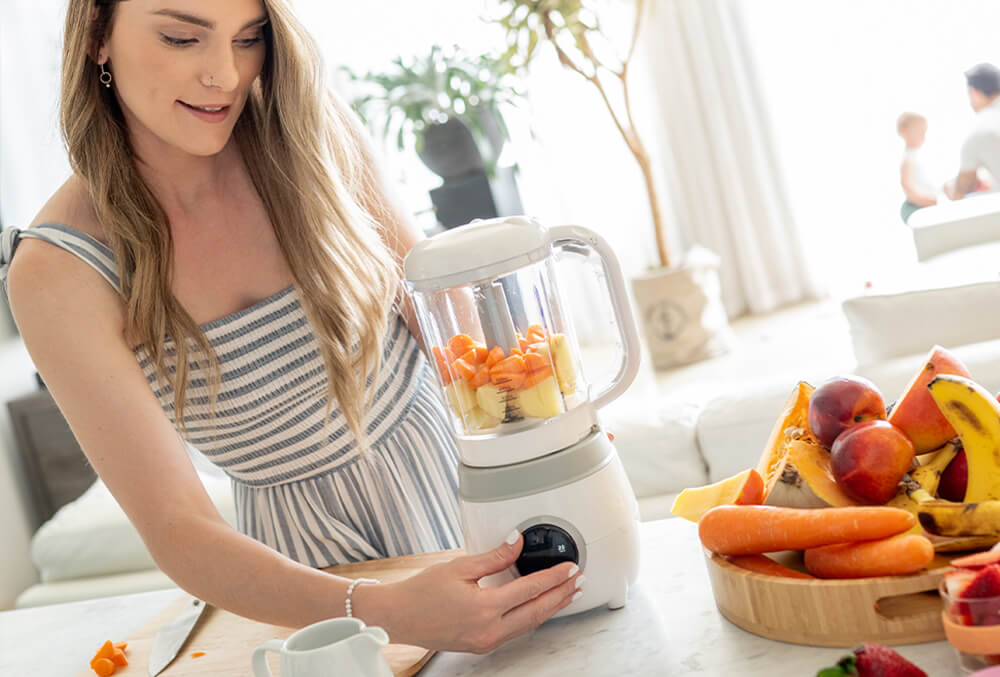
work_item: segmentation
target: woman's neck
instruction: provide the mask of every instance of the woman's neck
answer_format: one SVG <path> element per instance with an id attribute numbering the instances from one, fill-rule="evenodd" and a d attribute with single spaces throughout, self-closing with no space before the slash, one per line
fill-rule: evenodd
<path id="1" fill-rule="evenodd" d="M 176 150 L 164 152 L 148 150 L 144 153 L 141 144 L 136 144 L 137 168 L 167 214 L 195 214 L 209 205 L 216 203 L 239 174 L 242 166 L 242 157 L 235 140 L 231 139 L 218 154 L 210 156 L 196 156 Z"/>

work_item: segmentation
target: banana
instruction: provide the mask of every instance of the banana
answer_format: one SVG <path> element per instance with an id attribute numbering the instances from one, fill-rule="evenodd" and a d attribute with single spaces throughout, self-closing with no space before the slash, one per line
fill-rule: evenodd
<path id="1" fill-rule="evenodd" d="M 910 474 L 906 474 L 900 482 L 897 491 L 897 495 L 885 505 L 903 509 L 917 517 L 921 504 L 935 500 L 934 496 L 929 492 Z M 919 535 L 923 535 L 924 531 L 919 522 L 906 532 Z M 927 474 L 929 480 L 933 480 L 933 473 Z"/>
<path id="2" fill-rule="evenodd" d="M 962 503 L 940 500 L 931 500 L 918 503 L 917 516 L 922 527 L 928 532 L 941 536 L 957 536 L 1000 537 L 1000 500 L 990 500 L 977 503 Z"/>
<path id="3" fill-rule="evenodd" d="M 911 472 L 912 479 L 916 481 L 932 496 L 936 496 L 941 477 L 944 471 L 957 454 L 960 447 L 953 442 L 949 442 L 932 454 L 927 454 L 930 458 Z"/>
<path id="4" fill-rule="evenodd" d="M 965 498 L 966 503 L 980 503 L 992 500 L 1000 500 L 1000 403 L 989 391 L 970 379 L 958 375 L 940 374 L 927 384 L 932 396 L 944 416 L 956 431 L 965 450 L 968 463 L 968 480 Z"/>

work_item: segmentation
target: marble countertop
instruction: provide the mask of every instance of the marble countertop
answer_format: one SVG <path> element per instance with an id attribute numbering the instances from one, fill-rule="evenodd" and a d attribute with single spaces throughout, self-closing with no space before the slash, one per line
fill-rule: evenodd
<path id="1" fill-rule="evenodd" d="M 455 677 L 490 675 L 501 677 L 552 677 L 568 675 L 618 676 L 693 675 L 756 677 L 788 676 L 807 677 L 836 662 L 847 650 L 808 647 L 767 640 L 735 627 L 717 611 L 694 525 L 676 518 L 641 524 L 642 552 L 640 577 L 623 609 L 612 611 L 602 608 L 553 621 L 485 656 L 444 652 L 434 656 L 420 673 L 421 677 Z M 181 592 L 175 589 L 0 613 L 0 674 L 75 675 L 106 637 L 127 637 L 174 601 Z M 934 677 L 957 677 L 961 674 L 953 650 L 943 641 L 897 647 L 899 652 Z"/>

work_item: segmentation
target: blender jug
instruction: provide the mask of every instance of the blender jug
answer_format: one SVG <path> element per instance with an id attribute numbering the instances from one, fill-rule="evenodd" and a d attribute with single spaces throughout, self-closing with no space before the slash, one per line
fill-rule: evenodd
<path id="1" fill-rule="evenodd" d="M 638 337 L 617 259 L 600 236 L 576 225 L 546 228 L 526 216 L 475 221 L 418 243 L 405 260 L 405 286 L 414 304 L 420 327 L 434 362 L 434 370 L 445 396 L 462 463 L 485 468 L 524 461 L 573 445 L 588 436 L 598 424 L 596 410 L 620 395 L 636 376 L 639 357 Z M 579 347 L 558 288 L 556 267 L 566 265 L 557 255 L 568 253 L 594 253 L 599 265 L 595 272 L 607 285 L 622 355 L 619 369 L 611 382 L 594 393 L 582 369 Z"/>

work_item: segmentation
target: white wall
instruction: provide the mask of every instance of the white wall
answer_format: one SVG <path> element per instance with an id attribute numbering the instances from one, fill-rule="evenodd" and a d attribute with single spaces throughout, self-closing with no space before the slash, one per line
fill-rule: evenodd
<path id="1" fill-rule="evenodd" d="M 916 261 L 911 235 L 898 216 L 903 197 L 898 177 L 903 143 L 895 133 L 895 118 L 907 109 L 924 114 L 930 123 L 925 148 L 928 167 L 942 182 L 957 171 L 959 147 L 972 120 L 963 71 L 983 60 L 1000 65 L 1000 4 L 993 0 L 846 0 L 834 3 L 811 0 L 743 0 L 742 7 L 756 53 L 761 83 L 769 106 L 797 220 L 812 251 L 826 253 L 817 259 L 822 274 L 841 295 L 859 294 L 865 281 L 879 282 Z"/>

